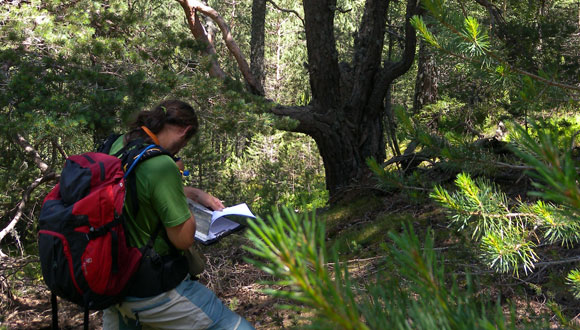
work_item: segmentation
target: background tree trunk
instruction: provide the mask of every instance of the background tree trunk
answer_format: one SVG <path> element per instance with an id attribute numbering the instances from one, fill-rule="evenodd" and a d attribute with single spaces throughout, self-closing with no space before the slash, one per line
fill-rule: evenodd
<path id="1" fill-rule="evenodd" d="M 251 45 L 250 66 L 251 72 L 255 80 L 262 90 L 264 85 L 265 78 L 264 69 L 264 56 L 265 34 L 266 0 L 253 0 L 252 5 L 251 42 L 250 40 Z"/>
<path id="2" fill-rule="evenodd" d="M 425 41 L 421 41 L 419 46 L 418 59 L 418 67 L 416 79 L 414 99 L 413 100 L 413 109 L 414 113 L 418 113 L 421 108 L 425 105 L 431 104 L 436 102 L 438 97 L 438 90 L 439 74 L 432 48 L 425 42 Z"/>

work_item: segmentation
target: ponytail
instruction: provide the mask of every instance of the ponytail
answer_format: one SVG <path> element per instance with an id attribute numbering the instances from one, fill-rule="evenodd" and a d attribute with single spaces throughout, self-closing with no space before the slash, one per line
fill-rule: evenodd
<path id="1" fill-rule="evenodd" d="M 156 134 L 160 132 L 166 124 L 170 124 L 183 127 L 190 126 L 193 128 L 188 131 L 188 137 L 194 136 L 198 129 L 198 119 L 192 106 L 185 102 L 178 100 L 167 100 L 162 102 L 149 111 L 140 111 L 130 125 L 130 130 L 125 138 L 125 142 L 138 138 L 142 138 L 148 142 L 152 142 L 148 136 L 141 127 L 145 126 L 152 132 Z"/>

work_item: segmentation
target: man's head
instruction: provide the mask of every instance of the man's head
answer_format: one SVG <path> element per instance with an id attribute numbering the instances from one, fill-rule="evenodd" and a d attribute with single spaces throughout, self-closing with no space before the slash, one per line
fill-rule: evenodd
<path id="1" fill-rule="evenodd" d="M 128 137 L 130 139 L 141 137 L 147 140 L 151 140 L 141 127 L 144 126 L 159 138 L 159 144 L 170 152 L 175 154 L 182 149 L 198 130 L 198 120 L 194 110 L 188 103 L 178 100 L 167 100 L 162 102 L 149 111 L 141 111 L 131 125 L 132 129 Z"/>

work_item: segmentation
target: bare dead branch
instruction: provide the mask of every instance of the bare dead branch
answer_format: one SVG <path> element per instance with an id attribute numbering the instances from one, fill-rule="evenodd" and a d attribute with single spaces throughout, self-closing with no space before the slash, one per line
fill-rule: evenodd
<path id="1" fill-rule="evenodd" d="M 14 216 L 10 222 L 0 233 L 0 242 L 10 233 L 13 231 L 16 225 L 24 213 L 24 209 L 26 205 L 30 198 L 31 193 L 40 185 L 43 183 L 57 178 L 56 173 L 52 172 L 38 178 L 31 183 L 27 189 L 23 192 L 21 201 L 18 203 L 16 212 Z M 0 251 L 0 258 L 7 256 Z"/>
<path id="2" fill-rule="evenodd" d="M 352 8 L 348 8 L 348 9 L 341 7 L 336 7 L 336 11 L 337 11 L 343 14 L 348 13 L 352 11 Z"/>
<path id="3" fill-rule="evenodd" d="M 45 163 L 40 155 L 24 137 L 18 133 L 17 132 L 15 139 L 16 144 L 20 145 L 23 148 L 25 152 L 31 156 L 43 175 L 49 169 L 49 165 Z"/>
<path id="4" fill-rule="evenodd" d="M 534 267 L 548 266 L 559 265 L 563 264 L 574 263 L 580 261 L 580 257 L 574 257 L 570 258 L 551 261 L 540 262 L 534 263 Z"/>
<path id="5" fill-rule="evenodd" d="M 534 170 L 534 167 L 525 165 L 516 165 L 498 161 L 494 163 L 495 166 L 505 168 L 520 170 Z"/>
<path id="6" fill-rule="evenodd" d="M 269 2 L 273 7 L 282 12 L 295 14 L 294 15 L 299 18 L 302 23 L 302 26 L 306 25 L 304 20 L 300 15 L 299 13 L 294 10 L 285 9 L 280 7 L 275 3 L 271 0 L 267 0 L 268 4 Z"/>
<path id="7" fill-rule="evenodd" d="M 68 158 L 68 156 L 66 152 L 58 142 L 57 142 L 55 138 L 52 142 L 53 143 L 53 147 L 55 147 L 59 152 L 64 159 Z"/>
<path id="8" fill-rule="evenodd" d="M 580 261 L 580 257 L 573 257 L 571 258 L 563 259 L 551 261 L 540 262 L 534 263 L 532 268 L 551 266 L 558 265 L 573 263 Z M 471 275 L 478 275 L 493 274 L 498 272 L 491 269 L 486 270 L 472 271 L 466 272 L 460 271 L 453 274 L 460 275 L 465 275 L 469 273 Z M 474 265 L 462 265 L 462 266 L 474 268 Z M 517 269 L 524 269 L 524 265 L 520 265 Z"/>
<path id="9" fill-rule="evenodd" d="M 408 161 L 426 161 L 430 163 L 434 166 L 435 162 L 432 158 L 427 156 L 420 153 L 410 153 L 412 154 L 407 154 L 396 156 L 393 157 L 386 161 L 382 164 L 382 167 L 386 167 L 396 163 L 400 163 Z"/>

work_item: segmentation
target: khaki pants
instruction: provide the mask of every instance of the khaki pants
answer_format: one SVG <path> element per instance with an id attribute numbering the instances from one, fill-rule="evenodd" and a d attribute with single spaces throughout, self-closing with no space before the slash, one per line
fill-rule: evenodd
<path id="1" fill-rule="evenodd" d="M 145 298 L 128 297 L 121 303 L 105 310 L 103 316 L 103 330 L 130 329 L 233 329 L 242 330 L 255 329 L 246 320 L 226 307 L 213 292 L 198 282 L 187 278 L 174 289 L 153 297 Z"/>

